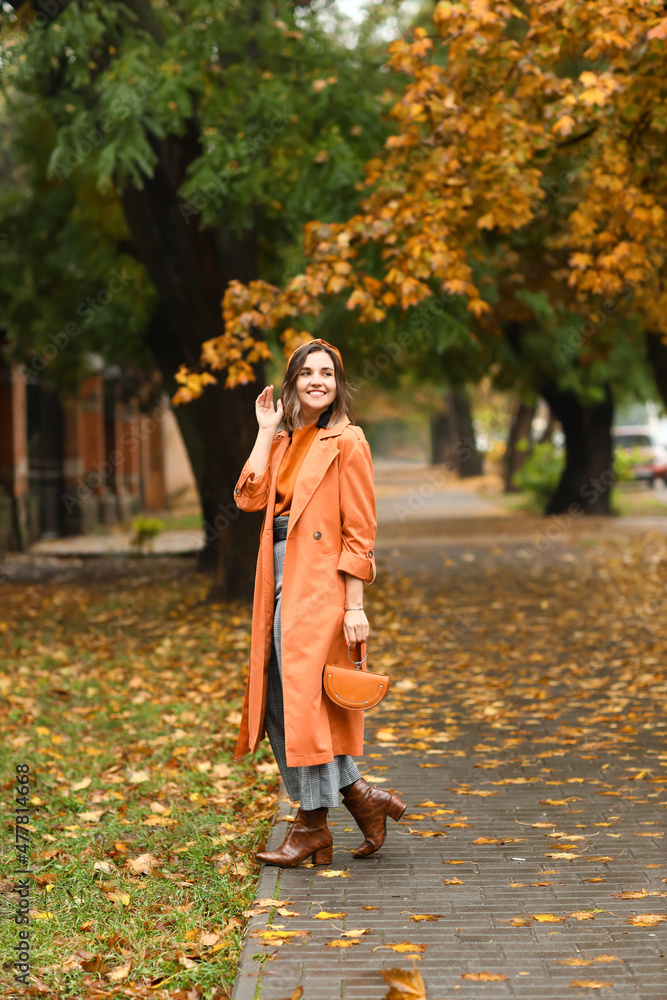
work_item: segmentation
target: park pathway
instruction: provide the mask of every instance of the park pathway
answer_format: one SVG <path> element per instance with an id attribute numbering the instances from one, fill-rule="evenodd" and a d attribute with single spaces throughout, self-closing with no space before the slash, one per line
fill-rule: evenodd
<path id="1" fill-rule="evenodd" d="M 366 594 L 371 630 L 369 666 L 388 670 L 396 686 L 385 703 L 368 715 L 362 773 L 380 787 L 397 790 L 409 804 L 400 823 L 389 822 L 386 844 L 372 857 L 354 861 L 349 851 L 363 839 L 344 807 L 329 812 L 335 847 L 331 866 L 263 870 L 256 898 L 283 902 L 258 907 L 249 924 L 232 1000 L 379 1000 L 389 993 L 381 969 L 419 970 L 428 1000 L 513 997 L 534 1000 L 595 996 L 632 1000 L 664 1000 L 667 995 L 667 907 L 665 685 L 666 552 L 663 534 L 623 535 L 620 524 L 613 539 L 563 531 L 549 539 L 434 539 L 429 543 L 378 548 L 378 581 Z M 290 804 L 283 800 L 268 846 L 275 849 L 285 836 Z"/>

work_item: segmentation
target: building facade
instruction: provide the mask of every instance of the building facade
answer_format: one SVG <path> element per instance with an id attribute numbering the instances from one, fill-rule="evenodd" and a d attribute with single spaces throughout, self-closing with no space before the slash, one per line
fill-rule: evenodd
<path id="1" fill-rule="evenodd" d="M 168 396 L 164 394 L 150 405 L 141 406 L 137 396 L 121 396 L 119 382 L 103 370 L 82 380 L 75 398 L 63 398 L 55 384 L 24 372 L 20 364 L 0 361 L 0 551 L 24 551 L 36 539 L 87 533 L 97 525 L 125 521 L 140 512 L 157 512 L 169 506 L 174 482 L 179 491 L 194 490 L 194 479 Z"/>

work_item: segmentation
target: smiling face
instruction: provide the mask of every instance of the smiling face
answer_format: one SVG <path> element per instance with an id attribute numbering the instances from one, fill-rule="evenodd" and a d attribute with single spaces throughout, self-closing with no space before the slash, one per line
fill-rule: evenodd
<path id="1" fill-rule="evenodd" d="M 300 417 L 302 426 L 314 423 L 336 398 L 336 381 L 333 362 L 327 351 L 321 350 L 315 350 L 307 355 L 297 377 L 295 386 L 300 406 Z"/>

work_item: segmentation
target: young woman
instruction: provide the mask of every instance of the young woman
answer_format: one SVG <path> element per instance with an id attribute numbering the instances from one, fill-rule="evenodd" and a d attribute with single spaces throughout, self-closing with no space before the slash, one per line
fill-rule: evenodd
<path id="1" fill-rule="evenodd" d="M 352 423 L 349 388 L 338 349 L 319 338 L 300 346 L 291 355 L 276 408 L 271 384 L 255 400 L 259 428 L 256 442 L 235 487 L 235 502 L 243 511 L 266 510 L 261 533 L 254 593 L 250 663 L 236 758 L 255 751 L 264 734 L 268 736 L 289 795 L 301 805 L 283 844 L 274 852 L 259 852 L 256 857 L 268 864 L 294 868 L 310 855 L 316 865 L 332 862 L 332 836 L 327 824 L 328 809 L 339 805 L 339 793 L 364 835 L 364 842 L 352 855 L 359 859 L 377 851 L 385 839 L 387 815 L 398 821 L 407 806 L 396 796 L 366 783 L 352 758 L 363 754 L 363 712 L 345 709 L 332 703 L 323 691 L 322 676 L 325 662 L 345 664 L 361 658 L 361 644 L 369 638 L 369 624 L 363 608 L 364 585 L 375 581 L 374 541 L 376 528 L 374 480 L 370 449 L 361 428 Z"/>

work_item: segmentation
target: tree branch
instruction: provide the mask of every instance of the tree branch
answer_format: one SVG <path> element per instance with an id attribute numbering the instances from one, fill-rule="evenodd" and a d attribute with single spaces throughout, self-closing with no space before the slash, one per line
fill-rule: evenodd
<path id="1" fill-rule="evenodd" d="M 587 138 L 596 132 L 599 126 L 595 125 L 579 135 L 568 138 L 556 143 L 556 148 L 564 148 L 577 143 Z"/>

